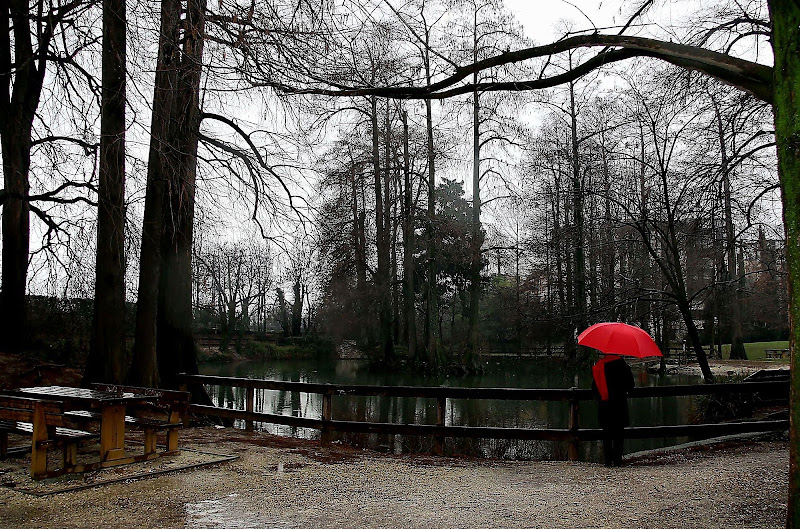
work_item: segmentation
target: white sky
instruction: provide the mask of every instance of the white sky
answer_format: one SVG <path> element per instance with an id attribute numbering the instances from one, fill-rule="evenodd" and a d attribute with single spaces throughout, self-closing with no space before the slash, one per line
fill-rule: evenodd
<path id="1" fill-rule="evenodd" d="M 560 37 L 562 33 L 555 29 L 563 19 L 574 22 L 576 29 L 588 29 L 592 27 L 591 20 L 597 28 L 618 24 L 625 19 L 626 11 L 621 14 L 619 0 L 574 0 L 570 1 L 562 0 L 505 0 L 506 5 L 524 27 L 527 35 L 539 44 L 548 43 Z"/>

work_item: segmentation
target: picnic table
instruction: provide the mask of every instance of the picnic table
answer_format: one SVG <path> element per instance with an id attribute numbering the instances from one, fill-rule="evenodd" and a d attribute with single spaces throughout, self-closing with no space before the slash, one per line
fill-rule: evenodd
<path id="1" fill-rule="evenodd" d="M 100 450 L 101 466 L 111 466 L 126 463 L 135 459 L 126 457 L 124 446 L 125 432 L 125 413 L 126 405 L 132 405 L 150 402 L 157 400 L 156 396 L 122 392 L 102 391 L 92 389 L 61 386 L 43 386 L 22 388 L 16 389 L 15 393 L 29 397 L 47 400 L 55 400 L 63 402 L 66 411 L 83 410 L 100 412 Z"/>
<path id="2" fill-rule="evenodd" d="M 781 359 L 786 358 L 790 356 L 790 349 L 765 349 L 765 357 L 768 359 Z"/>

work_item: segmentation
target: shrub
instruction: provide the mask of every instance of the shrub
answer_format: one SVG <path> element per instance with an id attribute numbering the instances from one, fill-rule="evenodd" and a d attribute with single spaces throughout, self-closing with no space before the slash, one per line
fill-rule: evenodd
<path id="1" fill-rule="evenodd" d="M 753 416 L 758 404 L 758 398 L 754 392 L 737 392 L 735 393 L 727 393 L 695 396 L 692 400 L 689 411 L 690 422 L 697 424 L 704 423 L 713 423 L 738 420 L 748 418 Z M 743 380 L 743 376 L 726 377 L 717 381 L 721 383 L 737 383 Z"/>

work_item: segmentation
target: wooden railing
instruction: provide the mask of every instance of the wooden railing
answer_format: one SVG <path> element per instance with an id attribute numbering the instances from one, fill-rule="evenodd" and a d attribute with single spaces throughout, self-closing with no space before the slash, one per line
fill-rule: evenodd
<path id="1" fill-rule="evenodd" d="M 331 432 L 346 432 L 430 436 L 434 438 L 434 452 L 441 453 L 445 437 L 562 441 L 569 442 L 569 460 L 578 460 L 578 442 L 602 439 L 601 428 L 579 428 L 579 402 L 595 399 L 591 390 L 574 388 L 562 389 L 486 388 L 358 385 L 294 382 L 202 375 L 181 375 L 183 383 L 245 388 L 245 410 L 193 404 L 190 411 L 197 414 L 244 421 L 246 430 L 252 431 L 254 421 L 321 430 L 323 443 L 331 441 Z M 569 404 L 568 428 L 519 428 L 445 425 L 446 399 L 545 401 L 563 401 Z M 437 424 L 406 424 L 335 420 L 332 416 L 332 399 L 336 396 L 376 396 L 435 399 L 437 403 Z M 645 426 L 625 428 L 625 437 L 629 439 L 657 438 L 690 436 L 700 438 L 737 434 L 787 430 L 789 425 L 789 420 L 769 420 L 722 423 Z M 629 398 L 654 398 L 697 395 L 725 395 L 741 393 L 767 393 L 773 398 L 788 401 L 789 381 L 770 381 L 699 385 L 683 385 L 634 388 L 629 394 Z M 322 396 L 322 412 L 320 418 L 298 417 L 258 412 L 254 411 L 256 389 L 318 394 Z"/>

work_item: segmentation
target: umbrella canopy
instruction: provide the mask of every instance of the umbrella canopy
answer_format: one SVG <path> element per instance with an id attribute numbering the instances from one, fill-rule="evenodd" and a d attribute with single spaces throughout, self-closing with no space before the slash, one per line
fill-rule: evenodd
<path id="1" fill-rule="evenodd" d="M 578 344 L 597 349 L 604 353 L 640 358 L 658 356 L 663 356 L 661 352 L 649 334 L 638 327 L 617 322 L 607 322 L 593 325 L 582 332 L 578 337 Z"/>

